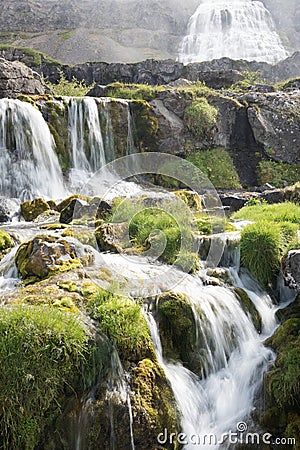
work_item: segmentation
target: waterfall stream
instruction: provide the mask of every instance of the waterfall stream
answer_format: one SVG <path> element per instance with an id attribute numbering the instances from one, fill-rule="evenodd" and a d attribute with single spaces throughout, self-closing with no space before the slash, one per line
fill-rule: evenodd
<path id="1" fill-rule="evenodd" d="M 187 34 L 182 40 L 179 51 L 179 60 L 184 63 L 206 61 L 226 57 L 249 60 L 264 61 L 273 63 L 289 56 L 282 44 L 271 15 L 261 1 L 243 0 L 202 0 L 196 11 L 189 20 Z"/>
<path id="2" fill-rule="evenodd" d="M 23 200 L 27 200 L 34 197 L 43 196 L 50 198 L 60 198 L 66 195 L 66 191 L 60 166 L 54 150 L 54 142 L 48 127 L 42 115 L 35 107 L 28 103 L 17 100 L 1 99 L 0 104 L 0 195 L 11 198 L 15 197 Z"/>

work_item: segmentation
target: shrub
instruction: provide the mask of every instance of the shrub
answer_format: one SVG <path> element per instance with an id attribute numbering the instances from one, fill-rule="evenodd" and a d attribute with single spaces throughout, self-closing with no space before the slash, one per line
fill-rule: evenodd
<path id="1" fill-rule="evenodd" d="M 201 139 L 206 136 L 210 136 L 211 131 L 215 127 L 218 110 L 214 107 L 210 105 L 205 97 L 200 97 L 195 100 L 186 108 L 185 113 L 185 119 L 188 129 L 197 137 Z"/>
<path id="2" fill-rule="evenodd" d="M 228 153 L 224 148 L 216 148 L 209 150 L 195 153 L 186 159 L 192 163 L 200 169 L 209 179 L 216 188 L 231 189 L 239 189 L 241 186 L 237 172 L 232 159 Z"/>
<path id="3" fill-rule="evenodd" d="M 73 77 L 72 81 L 66 80 L 64 73 L 60 70 L 60 80 L 57 84 L 47 83 L 48 87 L 52 90 L 55 96 L 61 96 L 80 97 L 84 96 L 93 88 L 94 84 L 87 86 L 84 81 L 79 81 Z"/>
<path id="4" fill-rule="evenodd" d="M 274 186 L 279 188 L 287 185 L 288 184 L 290 185 L 295 183 L 299 180 L 300 176 L 300 164 L 290 164 L 281 162 L 269 161 L 261 161 L 258 166 L 257 173 L 258 179 L 261 184 L 269 183 Z"/>

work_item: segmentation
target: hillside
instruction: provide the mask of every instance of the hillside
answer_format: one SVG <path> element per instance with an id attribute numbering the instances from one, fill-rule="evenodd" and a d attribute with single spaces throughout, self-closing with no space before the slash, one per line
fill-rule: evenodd
<path id="1" fill-rule="evenodd" d="M 188 21 L 198 5 L 200 0 L 187 0 L 183 4 L 177 0 L 165 0 L 161 2 L 148 0 L 102 0 L 66 0 L 62 1 L 52 0 L 41 1 L 37 0 L 9 0 L 4 2 L 0 14 L 0 42 L 20 46 L 30 47 L 46 53 L 52 57 L 66 63 L 75 63 L 87 61 L 128 62 L 140 61 L 149 58 L 159 59 L 176 58 L 178 46 L 186 31 Z M 300 32 L 299 21 L 300 8 L 297 4 L 297 0 L 265 0 L 266 5 L 272 13 L 285 46 L 291 51 L 299 50 Z"/>

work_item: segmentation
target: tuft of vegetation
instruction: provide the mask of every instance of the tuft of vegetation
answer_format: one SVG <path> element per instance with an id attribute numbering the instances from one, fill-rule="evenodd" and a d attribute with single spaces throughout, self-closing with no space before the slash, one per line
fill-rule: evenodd
<path id="1" fill-rule="evenodd" d="M 213 149 L 195 153 L 187 158 L 187 159 L 202 171 L 209 179 L 214 186 L 219 189 L 237 189 L 241 188 L 240 180 L 232 159 L 227 151 L 223 148 L 215 148 Z"/>
<path id="2" fill-rule="evenodd" d="M 100 289 L 98 294 L 90 301 L 88 306 L 90 316 L 99 322 L 99 328 L 112 342 L 116 348 L 120 357 L 123 362 L 128 361 L 134 361 L 136 362 L 145 357 L 153 357 L 153 350 L 147 325 L 145 320 L 142 315 L 140 305 L 131 299 L 114 294 L 104 290 Z"/>
<path id="3" fill-rule="evenodd" d="M 31 61 L 34 66 L 40 66 L 43 60 L 50 63 L 54 63 L 58 65 L 63 65 L 59 61 L 52 58 L 43 53 L 28 47 L 15 46 L 7 44 L 0 44 L 0 50 L 16 50 L 26 55 L 26 56 L 31 58 Z"/>
<path id="4" fill-rule="evenodd" d="M 82 97 L 84 96 L 93 88 L 94 84 L 88 85 L 83 81 L 78 81 L 74 76 L 72 81 L 68 81 L 65 77 L 63 71 L 60 71 L 60 79 L 57 84 L 47 83 L 48 86 L 54 94 L 56 96 Z"/>
<path id="5" fill-rule="evenodd" d="M 248 220 L 257 222 L 246 226 L 242 232 L 241 243 L 241 261 L 243 266 L 247 267 L 254 276 L 266 287 L 270 286 L 278 274 L 280 267 L 280 257 L 287 252 L 287 250 L 296 246 L 298 241 L 298 232 L 300 220 L 300 206 L 288 202 L 286 203 L 268 205 L 263 203 L 245 207 L 233 215 L 233 218 Z"/>
<path id="6" fill-rule="evenodd" d="M 285 203 L 274 204 L 270 204 L 262 203 L 244 207 L 232 215 L 232 219 L 240 219 L 258 222 L 263 221 L 273 222 L 277 223 L 284 222 L 290 222 L 299 225 L 300 221 L 300 206 L 290 202 L 283 202 Z"/>
<path id="7" fill-rule="evenodd" d="M 195 100 L 186 108 L 185 113 L 185 119 L 187 126 L 192 133 L 198 138 L 203 138 L 209 136 L 216 124 L 216 122 L 218 111 L 216 108 L 210 105 L 205 97 L 200 97 Z"/>
<path id="8" fill-rule="evenodd" d="M 258 179 L 260 184 L 268 183 L 276 187 L 280 188 L 296 183 L 300 178 L 300 164 L 290 164 L 281 162 L 269 161 L 261 161 L 258 166 L 257 173 Z"/>
<path id="9" fill-rule="evenodd" d="M 242 92 L 246 91 L 253 85 L 260 83 L 267 83 L 266 80 L 261 80 L 261 75 L 259 71 L 243 71 L 242 74 L 244 78 L 243 79 L 243 80 L 237 82 L 232 85 L 230 90 L 232 90 L 236 92 Z"/>
<path id="10" fill-rule="evenodd" d="M 50 420 L 53 420 L 61 414 L 61 404 L 68 390 L 82 389 L 81 382 L 81 374 L 88 357 L 88 336 L 83 326 L 74 316 L 62 312 L 58 310 L 31 306 L 27 307 L 0 308 L 0 359 L 1 363 L 0 384 L 0 402 L 1 406 L 0 423 L 1 428 L 0 447 L 8 449 L 26 449 L 31 450 L 38 447 L 39 437 Z"/>

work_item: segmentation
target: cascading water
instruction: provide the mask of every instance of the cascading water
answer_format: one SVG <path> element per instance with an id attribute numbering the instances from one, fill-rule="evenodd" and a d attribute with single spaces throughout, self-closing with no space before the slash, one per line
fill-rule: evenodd
<path id="1" fill-rule="evenodd" d="M 227 57 L 234 59 L 240 59 L 262 61 L 273 63 L 289 56 L 283 46 L 270 13 L 265 7 L 261 1 L 245 0 L 203 0 L 189 21 L 187 34 L 183 39 L 179 51 L 179 60 L 184 63 L 197 62 Z"/>
<path id="2" fill-rule="evenodd" d="M 0 99 L 0 170 L 1 174 L 0 185 L 0 195 L 12 198 L 18 198 L 25 200 L 35 197 L 42 196 L 50 198 L 60 198 L 66 196 L 62 173 L 57 157 L 54 151 L 54 143 L 48 127 L 41 114 L 38 110 L 28 103 L 10 99 Z"/>
<path id="3" fill-rule="evenodd" d="M 196 278 L 189 277 L 176 290 L 189 296 L 194 313 L 195 321 L 197 328 L 197 347 L 203 358 L 203 368 L 201 374 L 196 374 L 181 365 L 168 362 L 163 358 L 163 353 L 158 326 L 152 314 L 146 311 L 145 316 L 150 330 L 158 358 L 170 382 L 180 410 L 182 414 L 182 426 L 185 437 L 184 450 L 228 448 L 224 436 L 231 431 L 236 433 L 238 423 L 245 420 L 251 423 L 250 415 L 254 408 L 254 400 L 262 385 L 263 374 L 274 359 L 274 354 L 262 344 L 266 334 L 259 335 L 255 329 L 251 320 L 242 308 L 233 291 L 222 287 L 203 287 Z M 259 296 L 258 292 L 252 291 L 252 295 L 258 295 L 258 310 L 269 310 L 266 319 L 262 316 L 263 330 L 274 330 L 276 325 L 275 316 L 275 311 L 268 296 Z M 169 442 L 170 436 L 162 429 L 161 442 L 165 439 Z M 268 319 L 272 315 L 272 324 Z"/>

